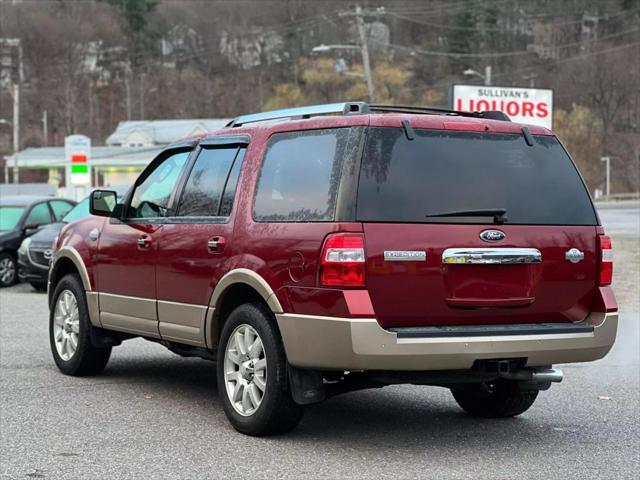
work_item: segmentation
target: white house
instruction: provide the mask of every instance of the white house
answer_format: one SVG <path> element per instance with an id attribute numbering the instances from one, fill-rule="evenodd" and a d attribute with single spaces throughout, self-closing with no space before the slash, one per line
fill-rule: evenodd
<path id="1" fill-rule="evenodd" d="M 231 119 L 181 119 L 175 120 L 126 121 L 119 123 L 116 129 L 106 140 L 106 146 L 92 146 L 89 160 L 92 170 L 92 187 L 133 183 L 141 170 L 167 145 L 183 138 L 222 129 Z M 48 170 L 48 182 L 60 187 L 65 177 L 64 173 L 66 165 L 64 146 L 50 147 L 28 148 L 5 157 L 7 170 L 16 167 L 20 170 Z"/>

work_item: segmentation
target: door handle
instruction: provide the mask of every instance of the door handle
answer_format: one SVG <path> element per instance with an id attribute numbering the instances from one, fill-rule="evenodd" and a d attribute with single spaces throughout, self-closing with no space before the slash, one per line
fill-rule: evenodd
<path id="1" fill-rule="evenodd" d="M 137 240 L 137 244 L 139 248 L 140 249 L 145 249 L 149 247 L 151 243 L 151 237 L 147 235 L 146 235 L 139 237 Z"/>
<path id="2" fill-rule="evenodd" d="M 217 252 L 218 253 L 223 251 L 225 247 L 226 243 L 226 241 L 224 237 L 220 236 L 216 236 L 208 240 L 207 245 L 208 249 L 213 252 Z"/>

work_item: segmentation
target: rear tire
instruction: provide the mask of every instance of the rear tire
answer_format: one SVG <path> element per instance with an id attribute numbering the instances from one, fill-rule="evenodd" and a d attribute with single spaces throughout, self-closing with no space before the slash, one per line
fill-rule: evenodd
<path id="1" fill-rule="evenodd" d="M 288 365 L 279 332 L 272 316 L 260 303 L 239 305 L 228 317 L 221 332 L 217 357 L 217 381 L 219 394 L 226 415 L 233 427 L 239 432 L 253 436 L 262 436 L 283 433 L 291 430 L 299 423 L 303 414 L 303 407 L 294 402 L 290 390 L 288 378 Z M 253 348 L 247 348 L 248 345 L 257 345 Z"/>
<path id="2" fill-rule="evenodd" d="M 522 414 L 529 409 L 537 398 L 538 391 L 522 390 L 517 382 L 499 379 L 492 382 L 473 384 L 467 384 L 458 389 L 452 389 L 452 393 L 459 406 L 468 413 L 474 416 L 486 418 L 498 418 L 511 417 Z"/>
<path id="3" fill-rule="evenodd" d="M 73 376 L 80 376 L 97 374 L 105 368 L 111 353 L 111 347 L 101 348 L 95 347 L 91 340 L 91 332 L 93 328 L 89 318 L 84 288 L 78 275 L 68 274 L 61 279 L 54 290 L 50 311 L 49 333 L 51 349 L 55 363 L 62 373 Z"/>

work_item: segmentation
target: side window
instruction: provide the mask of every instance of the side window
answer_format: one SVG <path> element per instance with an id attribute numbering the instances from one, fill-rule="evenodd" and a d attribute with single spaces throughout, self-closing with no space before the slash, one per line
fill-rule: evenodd
<path id="1" fill-rule="evenodd" d="M 334 220 L 338 188 L 350 130 L 346 128 L 330 129 L 276 134 L 270 139 L 261 169 L 253 210 L 254 220 L 264 222 L 329 221 Z"/>
<path id="2" fill-rule="evenodd" d="M 25 225 L 33 225 L 38 226 L 48 224 L 52 221 L 48 205 L 45 201 L 44 203 L 37 204 L 37 205 L 33 207 L 29 213 L 25 222 Z"/>
<path id="3" fill-rule="evenodd" d="M 230 215 L 236 183 L 243 154 L 239 153 L 238 147 L 231 148 L 205 148 L 201 150 L 190 173 L 182 195 L 178 211 L 178 216 L 209 216 Z M 244 148 L 239 151 L 244 152 Z"/>
<path id="4" fill-rule="evenodd" d="M 69 223 L 76 220 L 90 215 L 89 208 L 89 199 L 90 198 L 86 197 L 65 215 L 62 221 Z"/>
<path id="5" fill-rule="evenodd" d="M 49 202 L 54 214 L 55 221 L 59 221 L 74 207 L 71 203 L 59 200 L 56 200 Z"/>
<path id="6" fill-rule="evenodd" d="M 190 152 L 186 151 L 169 156 L 152 171 L 147 176 L 135 189 L 127 213 L 130 218 L 150 218 L 167 216 L 171 195 L 183 169 Z"/>

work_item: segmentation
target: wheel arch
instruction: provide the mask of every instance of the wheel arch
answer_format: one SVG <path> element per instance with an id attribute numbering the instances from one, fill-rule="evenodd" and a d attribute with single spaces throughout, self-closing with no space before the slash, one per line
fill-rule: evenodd
<path id="1" fill-rule="evenodd" d="M 56 258 L 49 272 L 49 301 L 51 301 L 52 294 L 58 281 L 65 275 L 72 273 L 78 274 L 80 276 L 84 289 L 88 292 L 92 291 L 92 287 L 87 270 L 79 253 L 71 247 L 66 246 L 56 252 Z"/>
<path id="2" fill-rule="evenodd" d="M 226 316 L 236 307 L 245 303 L 260 302 L 274 314 L 283 313 L 283 309 L 273 290 L 264 278 L 252 270 L 241 268 L 232 270 L 223 276 L 217 284 L 212 294 L 209 306 L 209 313 L 206 328 L 206 344 L 210 347 L 216 346 Z"/>

